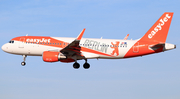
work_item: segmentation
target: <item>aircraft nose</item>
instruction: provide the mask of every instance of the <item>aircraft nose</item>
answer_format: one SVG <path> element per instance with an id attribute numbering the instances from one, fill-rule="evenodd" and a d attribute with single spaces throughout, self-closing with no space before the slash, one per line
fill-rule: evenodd
<path id="1" fill-rule="evenodd" d="M 6 52 L 6 51 L 8 48 L 5 43 L 1 48 L 2 50 Z"/>

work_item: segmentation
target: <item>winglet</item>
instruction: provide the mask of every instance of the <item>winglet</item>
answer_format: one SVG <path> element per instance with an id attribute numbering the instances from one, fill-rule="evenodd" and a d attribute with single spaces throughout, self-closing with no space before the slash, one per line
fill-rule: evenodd
<path id="1" fill-rule="evenodd" d="M 129 34 L 127 34 L 127 36 L 123 39 L 126 40 L 127 40 L 129 36 Z"/>
<path id="2" fill-rule="evenodd" d="M 85 31 L 85 27 L 78 36 L 76 40 L 81 40 L 82 37 Z"/>

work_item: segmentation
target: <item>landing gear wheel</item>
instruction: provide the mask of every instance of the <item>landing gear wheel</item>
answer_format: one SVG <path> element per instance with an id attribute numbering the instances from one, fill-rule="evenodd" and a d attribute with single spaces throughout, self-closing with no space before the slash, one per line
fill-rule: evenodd
<path id="1" fill-rule="evenodd" d="M 74 69 L 78 69 L 80 66 L 80 64 L 76 62 L 73 64 Z"/>
<path id="2" fill-rule="evenodd" d="M 25 62 L 21 62 L 21 65 L 24 66 L 27 64 Z"/>
<path id="3" fill-rule="evenodd" d="M 90 64 L 88 63 L 84 63 L 83 67 L 85 68 L 83 69 L 89 69 L 90 68 Z"/>

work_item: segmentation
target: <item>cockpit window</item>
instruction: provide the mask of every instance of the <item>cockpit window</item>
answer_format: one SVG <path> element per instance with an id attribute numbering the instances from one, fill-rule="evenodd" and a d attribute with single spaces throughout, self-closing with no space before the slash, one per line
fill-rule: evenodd
<path id="1" fill-rule="evenodd" d="M 9 41 L 9 43 L 14 43 L 14 41 Z"/>

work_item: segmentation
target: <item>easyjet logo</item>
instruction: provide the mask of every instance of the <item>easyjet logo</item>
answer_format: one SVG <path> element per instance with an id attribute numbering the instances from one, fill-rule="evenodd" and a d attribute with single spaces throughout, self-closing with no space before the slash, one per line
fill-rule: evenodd
<path id="1" fill-rule="evenodd" d="M 164 18 L 160 19 L 160 21 L 156 27 L 155 26 L 154 30 L 152 30 L 150 34 L 148 36 L 149 40 L 150 39 L 160 30 L 162 30 L 162 25 L 163 27 L 168 20 L 169 19 L 172 17 L 168 15 L 170 14 L 166 14 L 166 16 Z"/>
<path id="2" fill-rule="evenodd" d="M 51 39 L 44 39 L 46 38 L 38 39 L 28 39 L 30 38 L 26 39 L 26 42 L 42 42 L 47 43 L 48 42 L 49 43 Z"/>

